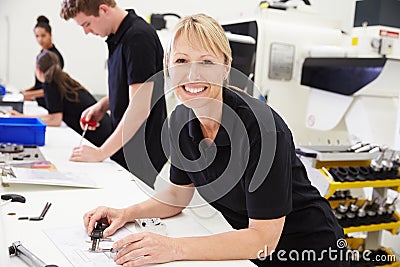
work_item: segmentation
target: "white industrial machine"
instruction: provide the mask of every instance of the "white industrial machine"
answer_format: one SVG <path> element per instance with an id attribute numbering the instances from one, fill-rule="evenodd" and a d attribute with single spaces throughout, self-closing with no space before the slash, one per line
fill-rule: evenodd
<path id="1" fill-rule="evenodd" d="M 345 44 L 351 42 L 351 37 L 342 34 L 339 22 L 325 19 L 312 12 L 302 12 L 294 9 L 280 10 L 267 8 L 260 9 L 260 13 L 251 19 L 231 22 L 223 22 L 223 26 L 226 31 L 231 33 L 250 36 L 257 41 L 252 50 L 246 45 L 230 41 L 233 53 L 233 67 L 241 71 L 247 76 L 254 81 L 254 88 L 248 88 L 248 92 L 261 99 L 265 97 L 269 105 L 277 111 L 285 120 L 291 129 L 297 145 L 321 144 L 350 144 L 346 130 L 342 127 L 328 132 L 306 127 L 307 105 L 310 91 L 309 87 L 301 86 L 301 72 L 304 59 L 310 56 L 345 56 L 352 49 L 344 49 Z"/>
<path id="2" fill-rule="evenodd" d="M 399 95 L 400 89 L 396 84 L 396 73 L 400 73 L 400 62 L 383 56 L 395 58 L 400 54 L 399 47 L 394 46 L 400 41 L 393 38 L 396 32 L 393 28 L 374 26 L 357 28 L 354 34 L 344 34 L 340 29 L 340 23 L 322 18 L 311 12 L 302 12 L 294 9 L 280 10 L 267 8 L 260 10 L 259 14 L 252 19 L 223 23 L 225 30 L 231 33 L 252 36 L 256 41 L 252 51 L 248 45 L 231 42 L 233 53 L 233 67 L 237 68 L 254 81 L 255 87 L 248 91 L 258 98 L 265 97 L 269 105 L 283 117 L 291 129 L 297 146 L 324 146 L 351 145 L 358 141 L 374 143 L 394 148 L 400 144 L 399 107 Z"/>

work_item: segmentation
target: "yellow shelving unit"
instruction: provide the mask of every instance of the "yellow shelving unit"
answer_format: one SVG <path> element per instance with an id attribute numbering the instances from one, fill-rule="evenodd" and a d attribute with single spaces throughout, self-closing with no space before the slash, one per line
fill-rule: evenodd
<path id="1" fill-rule="evenodd" d="M 400 193 L 400 178 L 377 180 L 358 181 L 350 182 L 337 182 L 332 179 L 332 176 L 327 173 L 330 168 L 357 166 L 363 166 L 368 167 L 370 164 L 370 160 L 363 159 L 359 160 L 351 160 L 347 159 L 345 160 L 328 160 L 324 161 L 318 160 L 314 160 L 314 168 L 317 168 L 328 183 L 328 188 L 324 197 L 328 199 L 330 197 L 338 190 L 345 190 L 361 188 L 371 187 L 382 193 L 386 191 L 386 189 L 390 188 Z M 343 228 L 345 234 L 360 232 L 368 232 L 367 243 L 367 248 L 376 248 L 380 246 L 381 236 L 382 231 L 386 230 L 393 234 L 398 234 L 400 227 L 400 214 L 396 212 L 393 216 L 398 220 L 395 222 L 373 224 L 357 226 L 354 226 Z M 400 267 L 400 262 L 394 262 L 393 264 L 385 265 L 387 267 Z M 331 201 L 330 200 L 332 208 L 336 207 L 339 202 Z"/>
<path id="2" fill-rule="evenodd" d="M 358 232 L 372 232 L 377 231 L 386 230 L 393 234 L 393 235 L 397 234 L 399 229 L 400 229 L 400 215 L 396 212 L 393 214 L 397 221 L 395 222 L 385 223 L 373 224 L 357 226 L 352 226 L 344 228 L 343 229 L 343 230 L 345 234 Z M 331 200 L 330 202 L 332 209 L 335 209 L 339 204 L 343 200 Z M 359 205 L 365 200 L 360 198 L 357 202 L 358 206 Z"/>
<path id="3" fill-rule="evenodd" d="M 391 188 L 396 191 L 400 192 L 400 179 L 393 179 L 377 180 L 365 181 L 343 182 L 336 182 L 331 180 L 327 175 L 324 170 L 320 169 L 319 170 L 323 175 L 325 179 L 329 182 L 328 192 L 326 193 L 325 198 L 328 198 L 332 196 L 335 192 L 339 190 L 343 190 L 361 188 L 369 187 L 378 188 Z"/>
<path id="4" fill-rule="evenodd" d="M 357 189 L 370 187 L 383 197 L 387 194 L 386 190 L 390 188 L 400 193 L 400 178 L 392 177 L 394 179 L 357 181 L 349 182 L 338 182 L 334 181 L 332 175 L 327 173 L 330 168 L 345 167 L 358 167 L 360 166 L 369 167 L 371 160 L 377 157 L 380 152 L 373 155 L 368 153 L 331 153 L 331 150 L 333 149 L 328 149 L 330 153 L 323 153 L 324 149 L 320 149 L 311 147 L 312 152 L 314 152 L 315 156 L 302 155 L 309 158 L 311 166 L 319 170 L 326 181 L 327 189 L 324 196 L 327 199 L 331 197 L 336 191 L 343 190 Z M 393 255 L 393 252 L 385 248 L 381 248 L 382 234 L 383 230 L 387 230 L 392 234 L 398 234 L 400 227 L 400 214 L 395 211 L 394 216 L 397 220 L 394 222 L 374 224 L 347 227 L 343 229 L 345 234 L 360 232 L 368 232 L 367 236 L 364 240 L 364 245 L 366 249 L 382 249 L 387 250 L 388 254 Z M 335 209 L 342 200 L 330 200 L 332 208 Z M 385 265 L 382 267 L 400 267 L 400 262 L 396 261 L 391 264 Z M 311 148 L 301 149 L 306 152 Z M 359 200 L 358 205 L 364 200 Z M 345 149 L 337 149 L 341 151 Z"/>

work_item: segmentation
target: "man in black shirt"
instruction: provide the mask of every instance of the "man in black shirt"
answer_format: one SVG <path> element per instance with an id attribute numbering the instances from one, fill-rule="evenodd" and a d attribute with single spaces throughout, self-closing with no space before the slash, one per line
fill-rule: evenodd
<path id="1" fill-rule="evenodd" d="M 62 4 L 61 16 L 66 20 L 73 18 L 84 30 L 85 34 L 91 33 L 103 37 L 109 36 L 106 41 L 109 49 L 108 70 L 109 95 L 101 99 L 98 103 L 87 109 L 81 114 L 84 119 L 99 121 L 106 112 L 110 111 L 114 132 L 106 142 L 99 148 L 84 146 L 75 148 L 70 160 L 77 161 L 101 161 L 110 156 L 121 165 L 127 168 L 146 183 L 152 187 L 156 176 L 161 170 L 168 156 L 163 150 L 161 144 L 161 131 L 166 115 L 165 99 L 163 95 L 163 81 L 146 82 L 151 77 L 162 70 L 163 49 L 155 30 L 132 10 L 126 11 L 117 6 L 114 0 L 102 0 L 94 1 L 78 0 L 64 0 Z M 133 119 L 127 123 L 123 123 L 128 114 L 127 110 L 131 110 L 130 115 Z M 125 158 L 121 148 L 128 142 L 128 149 L 124 149 Z M 95 128 L 89 127 L 89 131 Z"/>

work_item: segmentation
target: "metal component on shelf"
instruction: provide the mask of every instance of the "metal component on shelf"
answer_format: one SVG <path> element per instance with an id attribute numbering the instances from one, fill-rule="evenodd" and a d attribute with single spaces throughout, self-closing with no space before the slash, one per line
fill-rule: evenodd
<path id="1" fill-rule="evenodd" d="M 370 217 L 375 217 L 377 213 L 376 210 L 372 210 L 374 209 L 370 210 L 367 210 L 367 215 Z"/>
<path id="2" fill-rule="evenodd" d="M 358 142 L 356 143 L 347 149 L 347 151 L 352 152 L 353 152 L 357 149 L 361 148 L 361 147 L 365 145 L 361 142 Z"/>
<path id="3" fill-rule="evenodd" d="M 371 144 L 367 144 L 353 151 L 356 153 L 367 152 L 368 152 L 374 148 L 375 148 L 375 146 Z"/>
<path id="4" fill-rule="evenodd" d="M 387 214 L 392 215 L 395 211 L 396 209 L 395 204 L 398 198 L 396 197 L 392 202 L 391 204 L 385 204 L 385 209 Z"/>
<path id="5" fill-rule="evenodd" d="M 387 198 L 385 198 L 380 204 L 378 210 L 377 209 L 377 214 L 380 216 L 385 214 L 386 212 L 386 208 L 384 206 L 386 202 Z"/>
<path id="6" fill-rule="evenodd" d="M 356 198 L 355 197 L 354 202 L 352 202 L 349 206 L 349 208 L 350 212 L 355 213 L 358 211 L 359 207 L 357 204 L 358 198 Z"/>
<path id="7" fill-rule="evenodd" d="M 385 171 L 391 171 L 393 167 L 393 160 L 395 153 L 394 149 L 393 151 L 392 149 L 392 155 L 391 153 L 390 157 L 386 157 L 381 161 L 382 169 Z"/>
<path id="8" fill-rule="evenodd" d="M 356 213 L 352 212 L 347 212 L 346 215 L 347 218 L 350 219 L 354 219 L 356 217 Z"/>
<path id="9" fill-rule="evenodd" d="M 347 168 L 349 175 L 354 176 L 352 177 L 357 177 L 355 176 L 359 175 L 359 171 L 358 168 L 351 166 Z"/>
<path id="10" fill-rule="evenodd" d="M 342 220 L 344 217 L 344 215 L 340 213 L 335 210 L 333 210 L 333 212 L 337 220 Z"/>
<path id="11" fill-rule="evenodd" d="M 369 153 L 375 153 L 380 151 L 380 147 L 378 146 L 373 147 L 370 151 L 369 149 Z"/>
<path id="12" fill-rule="evenodd" d="M 395 155 L 393 159 L 393 162 L 397 164 L 398 165 L 400 165 L 400 155 L 398 151 L 397 152 L 396 150 Z"/>
<path id="13" fill-rule="evenodd" d="M 357 215 L 360 219 L 361 218 L 365 217 L 367 213 L 366 212 L 366 207 L 368 203 L 368 200 L 365 200 L 361 206 L 358 210 Z"/>
<path id="14" fill-rule="evenodd" d="M 379 206 L 379 205 L 377 201 L 379 200 L 378 197 L 375 197 L 369 204 L 366 208 L 368 210 L 377 210 Z"/>
<path id="15" fill-rule="evenodd" d="M 370 166 L 375 172 L 377 172 L 381 171 L 383 166 L 382 165 L 382 160 L 384 159 L 384 155 L 386 150 L 383 150 L 379 155 L 378 157 L 372 160 L 371 159 Z"/>
<path id="16" fill-rule="evenodd" d="M 340 203 L 336 209 L 339 213 L 345 214 L 348 210 L 348 206 L 346 205 L 346 201 L 345 201 L 341 203 Z"/>
<path id="17" fill-rule="evenodd" d="M 366 176 L 370 174 L 370 172 L 369 168 L 368 168 L 364 166 L 361 166 L 357 169 L 359 170 L 359 174 L 363 176 Z"/>

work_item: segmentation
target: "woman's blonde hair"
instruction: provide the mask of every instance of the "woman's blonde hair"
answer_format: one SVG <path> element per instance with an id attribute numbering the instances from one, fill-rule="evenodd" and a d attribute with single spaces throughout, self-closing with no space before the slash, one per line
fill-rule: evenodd
<path id="1" fill-rule="evenodd" d="M 175 31 L 166 50 L 164 58 L 164 69 L 166 77 L 168 77 L 168 70 L 171 51 L 177 37 L 181 37 L 193 47 L 200 47 L 215 55 L 222 53 L 224 57 L 224 62 L 226 65 L 230 65 L 232 60 L 232 52 L 229 43 L 229 41 L 221 25 L 216 20 L 209 16 L 204 14 L 197 14 L 185 17 L 179 21 L 175 28 Z"/>

